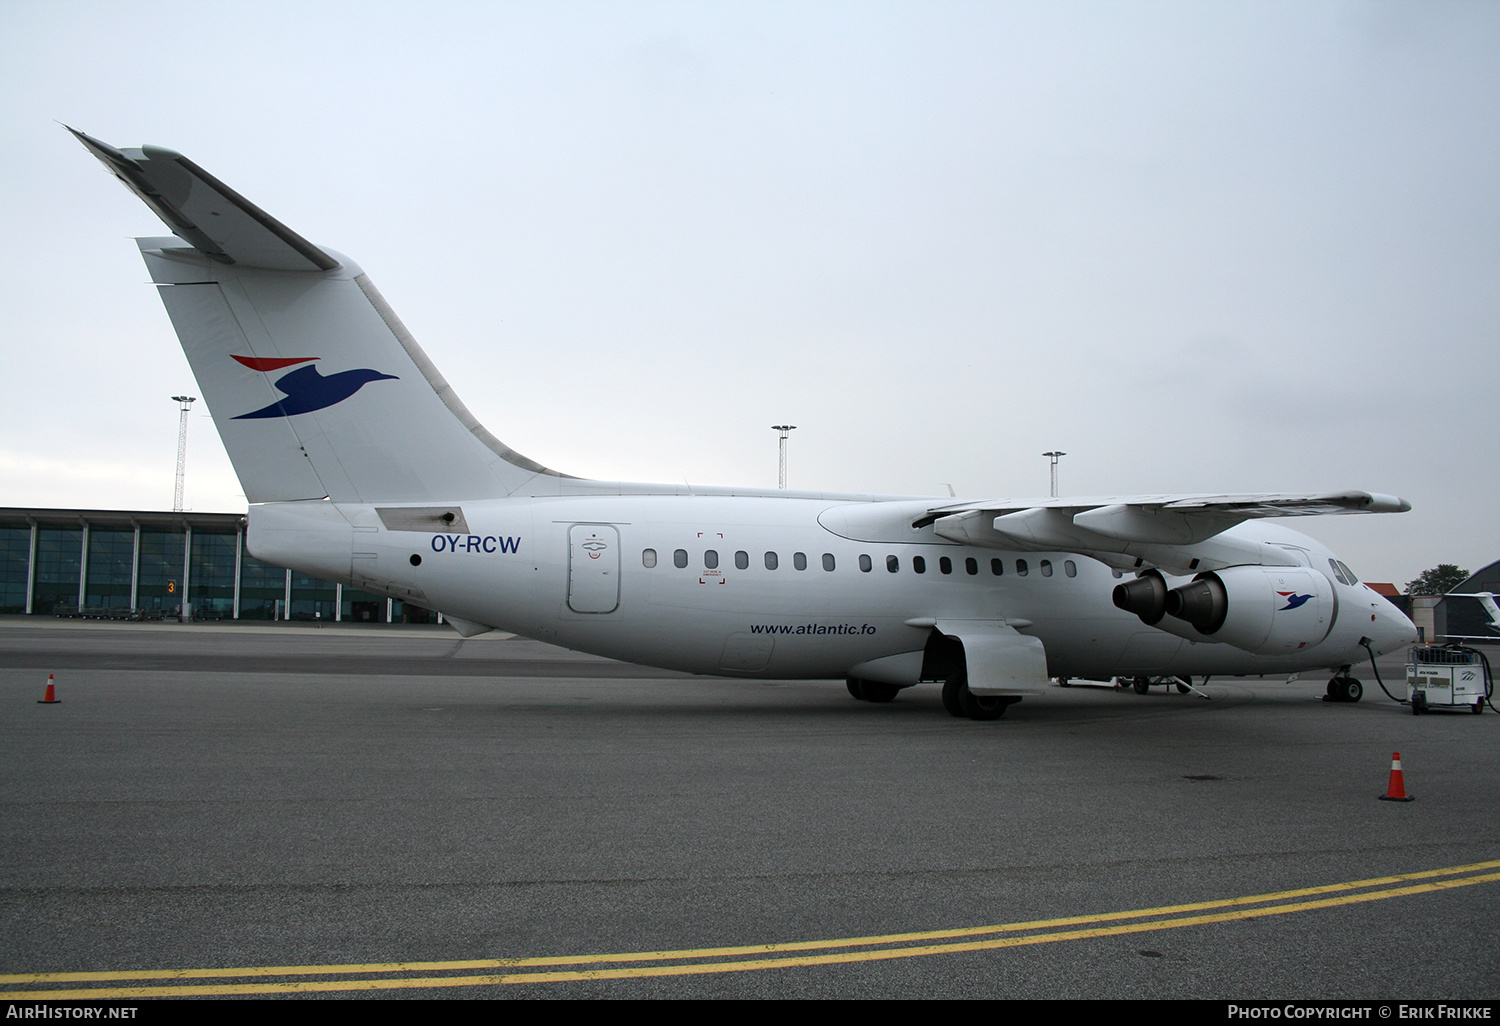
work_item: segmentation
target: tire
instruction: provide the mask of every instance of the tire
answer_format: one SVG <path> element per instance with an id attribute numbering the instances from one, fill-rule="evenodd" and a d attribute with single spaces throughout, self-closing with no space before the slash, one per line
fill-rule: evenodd
<path id="1" fill-rule="evenodd" d="M 1149 693 L 1150 683 L 1149 678 L 1145 677 L 1135 677 L 1131 683 L 1136 694 L 1145 695 Z"/>
<path id="2" fill-rule="evenodd" d="M 960 692 L 967 692 L 966 681 L 962 678 L 956 678 L 945 681 L 942 691 L 942 700 L 945 710 L 953 717 L 962 718 L 966 716 L 960 700 Z"/>
<path id="3" fill-rule="evenodd" d="M 1472 708 L 1473 714 L 1482 714 L 1484 707 L 1484 702 L 1482 699 L 1475 702 Z"/>
<path id="4" fill-rule="evenodd" d="M 888 703 L 892 701 L 901 689 L 898 685 L 867 680 L 859 680 L 859 687 L 864 700 L 874 703 Z"/>
<path id="5" fill-rule="evenodd" d="M 865 697 L 860 679 L 851 677 L 846 679 L 846 686 L 849 694 L 854 698 L 858 700 L 865 700 Z"/>
<path id="6" fill-rule="evenodd" d="M 1344 691 L 1343 700 L 1351 703 L 1360 701 L 1363 695 L 1364 690 L 1361 681 L 1351 678 L 1346 678 L 1346 683 L 1344 687 Z"/>
<path id="7" fill-rule="evenodd" d="M 1338 678 L 1333 678 L 1328 681 L 1325 692 L 1327 698 L 1332 701 L 1339 701 L 1338 690 Z"/>
<path id="8" fill-rule="evenodd" d="M 1186 694 L 1190 692 L 1191 688 L 1190 679 L 1184 679 L 1180 678 L 1176 684 L 1176 690 L 1181 694 Z"/>
<path id="9" fill-rule="evenodd" d="M 994 720 L 1003 717 L 1006 709 L 1011 703 L 1009 698 L 1002 696 L 986 697 L 974 696 L 965 683 L 960 693 L 960 701 L 965 714 L 968 718 L 981 721 Z"/>

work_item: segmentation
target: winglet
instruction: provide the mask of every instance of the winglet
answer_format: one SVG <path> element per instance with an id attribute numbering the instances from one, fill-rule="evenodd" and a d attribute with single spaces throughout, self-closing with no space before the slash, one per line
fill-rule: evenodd
<path id="1" fill-rule="evenodd" d="M 174 233 L 216 262 L 279 270 L 326 271 L 339 267 L 339 262 L 183 156 L 168 149 L 147 146 L 134 150 L 120 150 L 70 127 L 63 126 L 162 219 Z"/>

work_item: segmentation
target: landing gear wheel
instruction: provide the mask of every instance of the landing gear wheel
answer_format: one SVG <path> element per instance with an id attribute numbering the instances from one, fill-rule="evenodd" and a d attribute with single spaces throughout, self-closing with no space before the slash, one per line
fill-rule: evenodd
<path id="1" fill-rule="evenodd" d="M 965 684 L 960 694 L 960 700 L 966 716 L 974 720 L 994 720 L 1003 717 L 1006 709 L 1015 700 L 1006 696 L 974 696 Z"/>
<path id="2" fill-rule="evenodd" d="M 1148 677 L 1140 676 L 1133 679 L 1132 684 L 1135 693 L 1145 695 L 1149 693 L 1150 681 Z"/>
<path id="3" fill-rule="evenodd" d="M 891 684 L 868 680 L 859 680 L 859 688 L 864 700 L 874 703 L 888 703 L 892 701 L 901 689 L 898 685 Z"/>
<path id="4" fill-rule="evenodd" d="M 1327 700 L 1337 702 L 1359 702 L 1363 695 L 1363 686 L 1361 682 L 1353 678 L 1341 675 L 1330 680 L 1327 687 Z"/>
<path id="5" fill-rule="evenodd" d="M 1190 678 L 1179 678 L 1176 684 L 1177 691 L 1182 694 L 1186 694 L 1190 692 L 1191 688 L 1191 682 Z"/>
<path id="6" fill-rule="evenodd" d="M 945 681 L 942 690 L 942 700 L 945 710 L 953 717 L 962 718 L 966 716 L 959 697 L 961 691 L 967 692 L 966 680 L 960 678 Z"/>
<path id="7" fill-rule="evenodd" d="M 859 678 L 846 678 L 846 686 L 849 694 L 857 700 L 866 700 L 862 687 L 862 683 Z"/>
<path id="8" fill-rule="evenodd" d="M 992 720 L 1002 718 L 1007 707 L 1019 701 L 1019 696 L 976 696 L 969 689 L 965 678 L 956 678 L 945 682 L 942 693 L 944 707 L 952 716 L 977 720 Z"/>

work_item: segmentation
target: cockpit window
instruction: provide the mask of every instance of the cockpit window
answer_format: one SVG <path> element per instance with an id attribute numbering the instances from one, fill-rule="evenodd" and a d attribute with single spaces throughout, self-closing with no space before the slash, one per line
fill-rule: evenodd
<path id="1" fill-rule="evenodd" d="M 1357 577 L 1348 566 L 1340 561 L 1335 561 L 1340 569 L 1341 568 L 1350 585 L 1357 585 L 1359 582 Z"/>

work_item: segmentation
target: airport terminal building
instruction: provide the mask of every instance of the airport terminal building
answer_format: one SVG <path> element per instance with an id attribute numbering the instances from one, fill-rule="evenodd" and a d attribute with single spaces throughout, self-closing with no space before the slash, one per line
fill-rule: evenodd
<path id="1" fill-rule="evenodd" d="M 319 620 L 328 622 L 425 623 L 437 619 L 428 610 L 262 562 L 246 551 L 243 514 L 17 508 L 0 508 L 0 613 L 131 619 L 174 619 L 186 615 L 198 620 Z"/>

